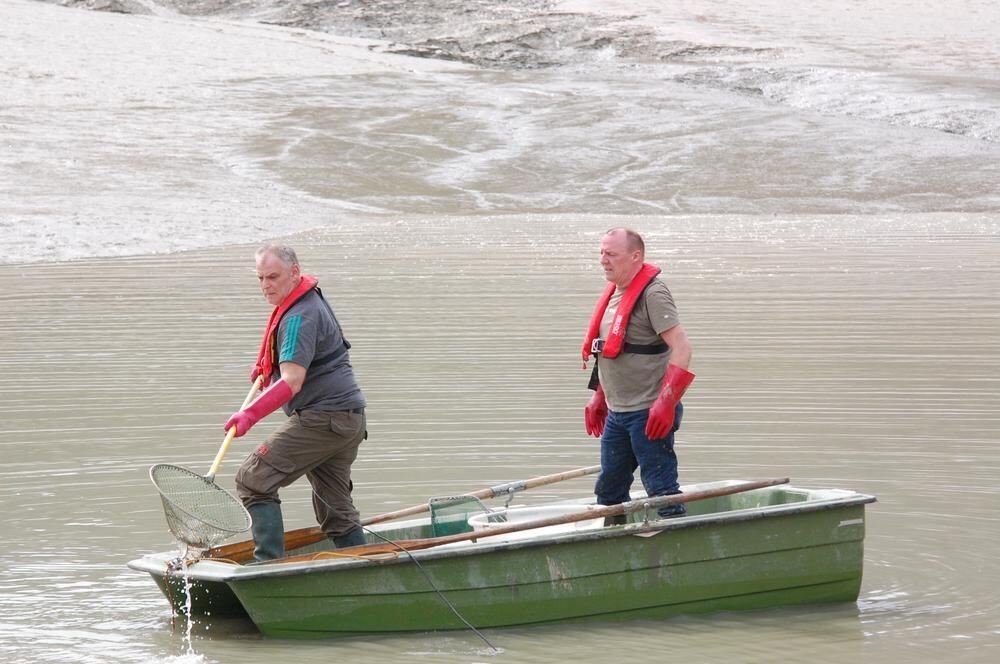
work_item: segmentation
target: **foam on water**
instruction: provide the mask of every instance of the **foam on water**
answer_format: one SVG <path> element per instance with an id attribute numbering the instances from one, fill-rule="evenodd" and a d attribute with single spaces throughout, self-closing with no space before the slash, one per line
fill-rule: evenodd
<path id="1" fill-rule="evenodd" d="M 189 652 L 184 654 L 175 656 L 170 656 L 155 659 L 156 664 L 207 664 L 212 661 L 207 658 L 203 655 L 191 652 Z"/>
<path id="2" fill-rule="evenodd" d="M 959 11 L 938 2 L 919 5 L 898 0 L 881 3 L 832 3 L 813 0 L 796 4 L 794 11 L 779 1 L 718 3 L 705 0 L 678 4 L 647 0 L 620 2 L 515 0 L 508 2 L 436 0 L 415 6 L 402 0 L 372 0 L 368 2 L 307 3 L 284 0 L 259 0 L 233 5 L 212 0 L 158 0 L 164 8 L 197 16 L 223 16 L 389 41 L 383 50 L 427 58 L 456 60 L 484 66 L 505 68 L 574 67 L 596 68 L 634 63 L 654 63 L 663 68 L 701 63 L 701 69 L 676 76 L 676 80 L 696 84 L 710 83 L 733 93 L 760 93 L 776 103 L 790 103 L 793 107 L 949 132 L 997 142 L 999 46 L 995 36 L 1000 28 L 1000 10 L 989 0 L 967 0 Z"/>
<path id="3" fill-rule="evenodd" d="M 202 17 L 126 16 L 74 11 L 15 0 L 1 7 L 0 34 L 6 45 L 0 82 L 8 104 L 0 114 L 5 151 L 0 156 L 0 226 L 6 241 L 1 263 L 167 252 L 266 238 L 325 225 L 364 223 L 387 215 L 545 212 L 579 214 L 598 212 L 634 215 L 985 212 L 1000 209 L 1000 110 L 996 71 L 961 63 L 992 62 L 999 48 L 987 37 L 1000 9 L 975 1 L 975 22 L 964 13 L 933 23 L 934 13 L 896 26 L 891 11 L 808 2 L 789 15 L 777 4 L 625 3 L 478 2 L 459 12 L 453 0 L 421 3 L 421 19 L 403 2 L 329 3 L 172 1 L 163 7 Z M 454 65 L 456 54 L 490 70 Z M 951 29 L 968 31 L 961 39 L 937 40 Z"/>

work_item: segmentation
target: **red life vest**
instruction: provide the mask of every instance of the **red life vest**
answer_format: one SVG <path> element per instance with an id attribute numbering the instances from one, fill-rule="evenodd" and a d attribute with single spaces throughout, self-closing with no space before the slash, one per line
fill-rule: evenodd
<path id="1" fill-rule="evenodd" d="M 618 306 L 607 338 L 601 351 L 601 357 L 614 358 L 620 354 L 624 346 L 624 340 L 629 318 L 637 301 L 651 281 L 661 272 L 659 267 L 645 263 L 626 289 Z M 618 286 L 610 282 L 596 304 L 582 347 L 582 354 L 584 365 L 592 354 L 592 342 L 599 337 L 601 322 L 611 298 Z"/>
<path id="2" fill-rule="evenodd" d="M 302 275 L 300 282 L 279 305 L 275 307 L 270 316 L 256 363 L 256 367 L 263 378 L 263 387 L 268 386 L 277 360 L 277 345 L 276 335 L 281 319 L 288 309 L 309 292 L 317 287 L 318 281 L 313 275 Z"/>

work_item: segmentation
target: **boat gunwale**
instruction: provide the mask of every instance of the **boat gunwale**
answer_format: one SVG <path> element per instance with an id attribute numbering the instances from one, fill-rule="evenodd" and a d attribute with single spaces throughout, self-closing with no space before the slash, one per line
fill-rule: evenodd
<path id="1" fill-rule="evenodd" d="M 166 569 L 164 554 L 150 554 L 128 563 L 129 568 L 163 577 L 187 575 L 191 580 L 226 583 L 263 578 L 271 578 L 409 563 L 411 555 L 420 562 L 480 555 L 501 550 L 505 551 L 653 533 L 682 530 L 728 523 L 735 523 L 870 504 L 878 501 L 875 496 L 837 489 L 847 495 L 782 504 L 743 508 L 705 514 L 652 520 L 615 526 L 505 540 L 500 535 L 492 542 L 490 537 L 468 543 L 459 543 L 408 552 L 399 551 L 397 556 L 387 559 L 325 558 L 287 563 L 275 562 L 259 565 L 239 565 L 215 559 L 199 559 L 184 572 Z M 825 491 L 784 487 L 795 491 Z"/>

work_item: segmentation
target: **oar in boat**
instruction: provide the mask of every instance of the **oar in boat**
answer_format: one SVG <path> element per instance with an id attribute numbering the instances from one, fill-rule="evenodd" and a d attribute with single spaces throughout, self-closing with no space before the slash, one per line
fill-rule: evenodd
<path id="1" fill-rule="evenodd" d="M 471 493 L 463 494 L 459 497 L 473 497 L 481 499 L 489 499 L 511 494 L 520 491 L 595 473 L 600 470 L 600 464 L 529 479 L 506 483 Z M 370 525 L 429 511 L 429 502 L 418 505 L 362 520 L 362 525 Z"/>
<path id="2" fill-rule="evenodd" d="M 439 537 L 363 545 L 340 550 L 346 555 L 364 556 L 403 551 L 421 550 L 441 545 L 562 524 L 630 513 L 648 509 L 657 509 L 666 506 L 729 495 L 789 483 L 789 478 L 774 479 L 744 482 L 736 485 L 677 494 L 639 499 L 615 505 L 593 507 L 571 514 L 507 525 L 500 525 L 483 530 Z M 310 555 L 268 562 L 273 563 L 309 559 Z"/>
<path id="3" fill-rule="evenodd" d="M 594 465 L 518 481 L 505 483 L 462 495 L 459 497 L 472 497 L 480 499 L 490 499 L 595 473 L 600 470 L 600 465 Z M 239 562 L 252 556 L 254 545 L 253 541 L 246 541 L 215 548 L 205 552 L 202 556 L 213 558 L 223 558 Z M 285 549 L 290 550 L 321 541 L 327 536 L 318 528 L 314 526 L 285 532 Z M 360 524 L 366 526 L 426 512 L 430 509 L 429 502 L 363 519 Z"/>

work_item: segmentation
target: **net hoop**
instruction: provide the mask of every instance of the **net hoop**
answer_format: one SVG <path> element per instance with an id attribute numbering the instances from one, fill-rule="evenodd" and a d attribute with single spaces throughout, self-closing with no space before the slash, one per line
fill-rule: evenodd
<path id="1" fill-rule="evenodd" d="M 210 548 L 230 537 L 248 530 L 251 524 L 250 515 L 240 501 L 228 491 L 202 476 L 188 469 L 170 464 L 155 464 L 149 470 L 150 478 L 160 495 L 169 529 L 178 540 L 192 547 L 203 549 Z"/>

